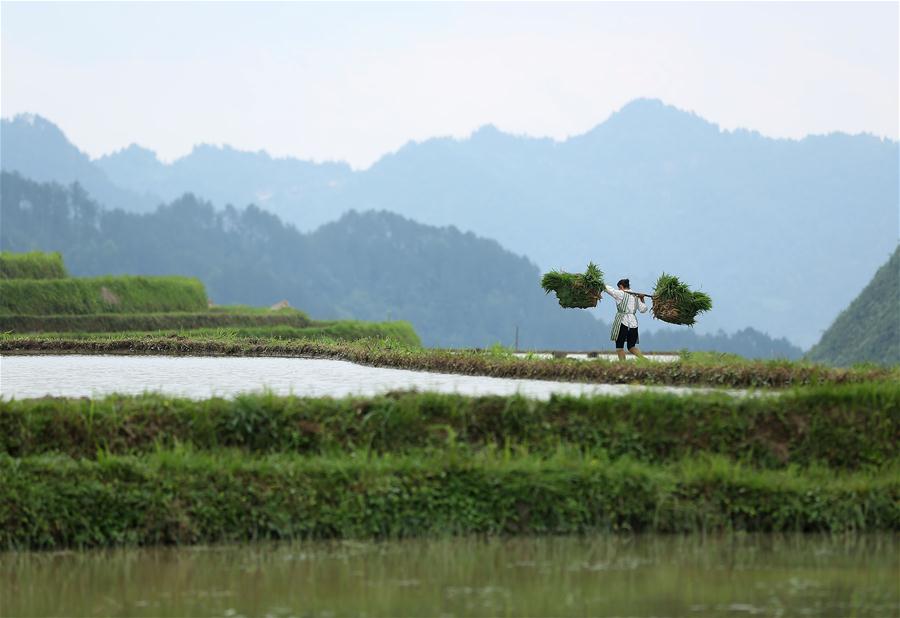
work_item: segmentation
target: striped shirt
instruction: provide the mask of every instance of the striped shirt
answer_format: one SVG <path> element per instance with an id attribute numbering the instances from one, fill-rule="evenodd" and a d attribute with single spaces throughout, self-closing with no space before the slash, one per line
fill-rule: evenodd
<path id="1" fill-rule="evenodd" d="M 638 324 L 635 313 L 638 311 L 644 313 L 648 311 L 647 305 L 638 298 L 638 297 L 607 285 L 605 289 L 617 302 L 617 311 L 622 314 L 620 323 L 630 328 L 638 328 Z"/>

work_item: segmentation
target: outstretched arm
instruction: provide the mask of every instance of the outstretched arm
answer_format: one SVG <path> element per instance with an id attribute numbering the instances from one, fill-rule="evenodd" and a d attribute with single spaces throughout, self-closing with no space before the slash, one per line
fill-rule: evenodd
<path id="1" fill-rule="evenodd" d="M 618 289 L 608 285 L 605 285 L 605 291 L 618 301 L 620 301 L 625 297 L 625 293 Z"/>
<path id="2" fill-rule="evenodd" d="M 638 309 L 641 313 L 645 313 L 648 311 L 648 307 L 644 301 L 644 297 L 645 296 L 642 295 L 638 296 Z"/>

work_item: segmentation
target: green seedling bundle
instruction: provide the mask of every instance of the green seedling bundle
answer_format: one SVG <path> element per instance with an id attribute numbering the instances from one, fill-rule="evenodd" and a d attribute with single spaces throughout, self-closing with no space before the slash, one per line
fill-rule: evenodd
<path id="1" fill-rule="evenodd" d="M 680 325 L 694 325 L 698 314 L 710 310 L 712 306 L 711 298 L 703 292 L 691 291 L 689 287 L 675 276 L 663 273 L 658 279 L 654 289 L 652 310 L 654 317 L 665 322 Z"/>
<path id="2" fill-rule="evenodd" d="M 604 287 L 603 272 L 592 261 L 588 266 L 585 273 L 570 273 L 558 270 L 554 270 L 547 273 L 542 277 L 541 284 L 546 293 L 555 292 L 561 306 L 565 308 L 586 308 L 595 307 L 599 301 L 600 294 Z"/>

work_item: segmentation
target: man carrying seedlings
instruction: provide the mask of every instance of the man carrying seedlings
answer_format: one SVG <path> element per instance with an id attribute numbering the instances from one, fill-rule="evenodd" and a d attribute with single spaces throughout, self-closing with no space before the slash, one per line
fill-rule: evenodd
<path id="1" fill-rule="evenodd" d="M 648 310 L 647 306 L 644 302 L 644 294 L 630 294 L 630 284 L 629 279 L 622 279 L 617 282 L 618 290 L 608 285 L 604 288 L 616 301 L 617 312 L 611 329 L 611 340 L 616 343 L 616 349 L 619 360 L 624 361 L 626 357 L 623 347 L 627 343 L 629 352 L 641 358 L 645 358 L 637 346 L 639 342 L 638 325 L 636 315 L 637 310 L 644 313 Z"/>

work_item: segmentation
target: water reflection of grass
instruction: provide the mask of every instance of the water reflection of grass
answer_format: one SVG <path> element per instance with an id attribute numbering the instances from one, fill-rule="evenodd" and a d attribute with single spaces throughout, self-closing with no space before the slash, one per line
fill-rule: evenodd
<path id="1" fill-rule="evenodd" d="M 497 538 L 468 537 L 377 542 L 328 542 L 260 543 L 189 548 L 148 548 L 93 552 L 0 554 L 0 586 L 0 613 L 13 616 L 40 615 L 222 616 L 230 611 L 244 616 L 269 615 L 483 616 L 488 615 L 567 616 L 604 615 L 652 616 L 733 615 L 753 610 L 762 615 L 891 615 L 896 613 L 896 538 L 889 534 L 845 535 L 790 535 L 728 534 L 724 535 L 612 535 Z"/>

